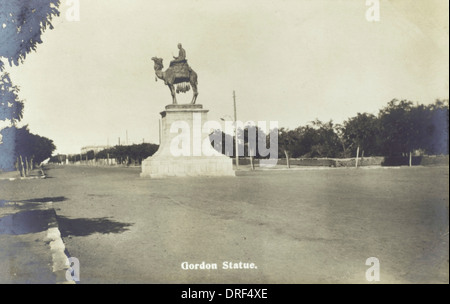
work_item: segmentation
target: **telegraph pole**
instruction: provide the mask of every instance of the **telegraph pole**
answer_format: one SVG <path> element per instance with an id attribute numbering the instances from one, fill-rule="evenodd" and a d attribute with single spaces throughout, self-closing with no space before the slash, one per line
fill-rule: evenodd
<path id="1" fill-rule="evenodd" d="M 235 91 L 233 89 L 233 95 L 234 113 L 235 131 L 235 156 L 236 168 L 239 168 L 239 164 L 238 145 L 238 141 L 237 118 L 236 99 Z"/>
<path id="2" fill-rule="evenodd" d="M 160 118 L 158 122 L 159 126 L 159 144 L 161 147 L 162 133 L 162 122 Z"/>

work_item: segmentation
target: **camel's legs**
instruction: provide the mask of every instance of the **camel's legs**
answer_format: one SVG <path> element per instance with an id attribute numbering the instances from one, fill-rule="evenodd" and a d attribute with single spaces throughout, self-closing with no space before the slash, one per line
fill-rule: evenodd
<path id="1" fill-rule="evenodd" d="M 193 97 L 191 103 L 191 104 L 195 104 L 198 94 L 197 86 L 196 84 L 191 82 L 191 86 L 193 91 Z"/>
<path id="2" fill-rule="evenodd" d="M 177 104 L 176 96 L 175 87 L 174 85 L 168 85 L 169 89 L 170 89 L 173 100 L 173 104 Z"/>
<path id="3" fill-rule="evenodd" d="M 193 92 L 193 98 L 191 102 L 191 104 L 195 104 L 197 97 L 199 93 L 198 94 L 197 83 L 197 74 L 192 70 L 191 69 L 190 82 Z"/>

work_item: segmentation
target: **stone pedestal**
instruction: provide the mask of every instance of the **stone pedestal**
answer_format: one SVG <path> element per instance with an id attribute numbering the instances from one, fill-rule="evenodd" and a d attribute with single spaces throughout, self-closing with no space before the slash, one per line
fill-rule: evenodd
<path id="1" fill-rule="evenodd" d="M 207 114 L 208 110 L 203 109 L 202 105 L 168 105 L 163 112 L 160 113 L 162 117 L 161 134 L 161 143 L 157 152 L 153 155 L 142 162 L 142 168 L 141 177 L 160 178 L 183 176 L 235 176 L 232 163 L 232 159 L 216 151 L 209 142 L 207 133 L 203 133 L 203 125 L 207 120 Z"/>

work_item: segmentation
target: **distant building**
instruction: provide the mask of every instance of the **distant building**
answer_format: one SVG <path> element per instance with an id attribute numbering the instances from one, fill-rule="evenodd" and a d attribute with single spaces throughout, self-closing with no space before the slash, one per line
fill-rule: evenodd
<path id="1" fill-rule="evenodd" d="M 85 154 L 89 151 L 94 151 L 94 153 L 98 153 L 98 152 L 103 150 L 106 149 L 110 148 L 110 146 L 86 146 L 81 148 L 81 154 Z"/>

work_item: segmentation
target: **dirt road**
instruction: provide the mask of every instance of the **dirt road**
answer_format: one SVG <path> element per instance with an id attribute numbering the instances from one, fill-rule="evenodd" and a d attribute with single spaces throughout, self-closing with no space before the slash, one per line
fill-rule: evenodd
<path id="1" fill-rule="evenodd" d="M 139 177 L 139 168 L 111 168 L 60 166 L 47 170 L 47 179 L 28 181 L 0 181 L 0 194 L 4 201 L 23 200 L 51 201 L 68 254 L 80 260 L 80 283 L 366 283 L 366 258 L 375 257 L 380 261 L 380 283 L 449 283 L 448 217 L 449 213 L 448 167 L 430 167 L 359 169 L 290 170 L 242 172 L 236 177 L 218 178 L 180 178 L 161 180 L 143 179 Z M 223 263 L 239 268 L 253 264 L 254 269 L 223 269 Z M 0 247 L 5 237 L 12 238 L 10 234 L 0 232 Z"/>

